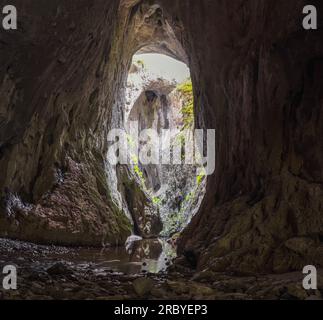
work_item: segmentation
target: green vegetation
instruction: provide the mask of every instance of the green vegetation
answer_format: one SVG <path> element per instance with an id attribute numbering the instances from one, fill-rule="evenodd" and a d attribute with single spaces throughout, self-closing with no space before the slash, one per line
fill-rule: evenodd
<path id="1" fill-rule="evenodd" d="M 186 81 L 179 85 L 178 84 L 177 90 L 183 95 L 184 99 L 184 104 L 182 107 L 181 112 L 183 116 L 184 128 L 184 129 L 188 129 L 193 127 L 194 123 L 194 101 L 193 88 L 191 79 L 187 79 Z"/>
<path id="2" fill-rule="evenodd" d="M 144 174 L 140 168 L 139 165 L 139 160 L 137 156 L 133 155 L 132 154 L 131 160 L 132 158 L 133 168 L 133 169 L 136 175 L 139 179 L 140 181 L 140 185 L 141 189 L 145 192 L 147 196 L 149 196 L 151 200 L 155 206 L 159 206 L 160 205 L 162 201 L 159 197 L 153 196 L 152 197 L 151 191 L 148 190 L 146 186 L 146 182 L 145 179 Z"/>
<path id="3" fill-rule="evenodd" d="M 161 200 L 159 197 L 153 197 L 152 200 L 155 205 L 157 205 L 161 204 L 162 201 Z"/>
<path id="4" fill-rule="evenodd" d="M 188 79 L 184 82 L 180 84 L 177 86 L 177 90 L 183 93 L 184 94 L 190 95 L 193 96 L 193 88 L 191 79 L 190 78 Z"/>
<path id="5" fill-rule="evenodd" d="M 190 191 L 190 193 L 186 195 L 185 200 L 187 202 L 188 202 L 194 199 L 195 193 L 193 190 L 191 193 Z"/>
<path id="6" fill-rule="evenodd" d="M 141 186 L 142 187 L 145 192 L 146 190 L 146 188 L 144 175 L 139 166 L 139 162 L 138 158 L 134 155 L 133 154 L 132 159 L 134 171 L 137 176 L 140 180 Z"/>
<path id="7" fill-rule="evenodd" d="M 143 181 L 144 179 L 143 172 L 142 172 L 137 164 L 135 165 L 134 166 L 134 170 L 135 172 L 142 182 L 145 182 Z"/>
<path id="8" fill-rule="evenodd" d="M 193 126 L 194 122 L 194 105 L 193 101 L 183 106 L 181 111 L 183 115 L 184 127 L 186 128 L 190 128 Z"/>
<path id="9" fill-rule="evenodd" d="M 200 186 L 204 179 L 205 179 L 206 175 L 205 169 L 203 168 L 199 174 L 197 176 L 196 181 L 198 186 Z"/>

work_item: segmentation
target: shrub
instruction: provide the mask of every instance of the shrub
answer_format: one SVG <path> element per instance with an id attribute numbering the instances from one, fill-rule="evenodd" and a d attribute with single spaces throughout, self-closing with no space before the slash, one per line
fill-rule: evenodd
<path id="1" fill-rule="evenodd" d="M 184 129 L 186 129 L 191 128 L 194 124 L 194 101 L 193 88 L 191 79 L 189 79 L 177 86 L 177 90 L 183 95 L 184 101 L 181 111 L 183 117 Z"/>

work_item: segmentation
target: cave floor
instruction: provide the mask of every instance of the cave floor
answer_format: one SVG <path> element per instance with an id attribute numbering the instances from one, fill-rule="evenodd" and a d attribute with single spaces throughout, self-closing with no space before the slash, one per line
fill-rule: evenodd
<path id="1" fill-rule="evenodd" d="M 317 291 L 305 291 L 302 287 L 303 275 L 299 272 L 290 273 L 281 275 L 254 275 L 241 277 L 223 273 L 215 273 L 208 271 L 196 273 L 182 266 L 171 266 L 168 272 L 153 273 L 148 270 L 143 270 L 142 265 L 137 273 L 139 262 L 133 262 L 133 267 L 122 272 L 96 259 L 92 262 L 85 262 L 89 256 L 97 254 L 97 249 L 82 251 L 81 257 L 77 249 L 49 246 L 40 246 L 17 241 L 0 239 L 0 267 L 10 264 L 16 265 L 18 275 L 17 290 L 5 290 L 0 288 L 0 299 L 61 300 L 126 300 L 147 299 L 198 300 L 234 300 L 275 299 L 288 300 L 321 299 L 323 292 Z M 83 256 L 86 251 L 86 258 Z"/>

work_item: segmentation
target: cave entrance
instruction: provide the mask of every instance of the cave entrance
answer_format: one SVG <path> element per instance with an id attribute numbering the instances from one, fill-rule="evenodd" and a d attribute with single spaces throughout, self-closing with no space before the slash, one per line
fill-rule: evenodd
<path id="1" fill-rule="evenodd" d="M 183 62 L 161 53 L 145 53 L 141 51 L 133 56 L 127 80 L 126 93 L 123 121 L 128 134 L 128 142 L 130 149 L 136 144 L 138 152 L 130 153 L 130 162 L 129 169 L 148 200 L 149 204 L 148 214 L 157 214 L 160 219 L 151 220 L 147 223 L 154 224 L 157 220 L 162 222 L 157 236 L 170 238 L 175 237 L 186 227 L 198 210 L 205 194 L 206 178 L 204 168 L 194 162 L 188 160 L 192 155 L 189 146 L 194 147 L 194 102 L 193 87 L 188 66 Z M 138 132 L 139 139 L 135 144 L 133 132 Z M 149 228 L 157 231 L 158 227 L 150 224 Z M 147 219 L 141 217 L 141 222 Z M 135 230 L 140 229 L 135 224 Z M 142 157 L 143 153 L 147 157 Z M 146 161 L 148 157 L 150 161 Z"/>

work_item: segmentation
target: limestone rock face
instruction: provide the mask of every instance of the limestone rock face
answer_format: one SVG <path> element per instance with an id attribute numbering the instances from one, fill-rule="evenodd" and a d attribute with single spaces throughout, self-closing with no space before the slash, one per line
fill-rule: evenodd
<path id="1" fill-rule="evenodd" d="M 102 189 L 105 182 L 95 181 L 91 174 L 85 166 L 69 159 L 65 174 L 61 181 L 57 183 L 52 191 L 47 192 L 36 204 L 24 204 L 18 195 L 10 194 L 6 194 L 5 202 L 6 206 L 5 210 L 6 218 L 1 221 L 0 228 L 1 235 L 39 243 L 46 243 L 72 245 L 82 245 L 95 246 L 121 244 L 125 242 L 127 235 L 131 234 L 131 229 L 129 221 L 122 211 L 118 211 L 118 209 L 106 196 L 107 190 Z"/>
<path id="2" fill-rule="evenodd" d="M 18 30 L 10 32 L 1 30 L 0 94 L 2 98 L 0 102 L 0 186 L 1 198 L 0 221 L 0 235 L 40 242 L 76 245 L 94 245 L 123 243 L 131 233 L 131 223 L 122 210 L 115 205 L 110 194 L 105 168 L 105 155 L 107 128 L 107 122 L 111 117 L 111 106 L 119 83 L 115 81 L 116 65 L 110 62 L 110 57 L 116 18 L 118 11 L 118 1 L 80 1 L 76 2 L 55 0 L 47 3 L 32 0 L 22 1 L 14 1 L 19 15 Z"/>
<path id="3" fill-rule="evenodd" d="M 206 195 L 201 208 L 181 237 L 179 251 L 196 263 L 197 268 L 246 272 L 296 270 L 309 263 L 322 266 L 323 208 L 323 148 L 322 144 L 323 126 L 322 100 L 323 96 L 323 68 L 322 15 L 318 31 L 305 31 L 301 24 L 304 0 L 267 1 L 251 0 L 222 1 L 194 0 L 119 1 L 115 0 L 50 0 L 14 0 L 19 10 L 19 30 L 15 32 L 0 31 L 0 190 L 1 194 L 0 235 L 40 241 L 74 244 L 86 243 L 99 244 L 108 234 L 109 242 L 120 242 L 130 234 L 131 222 L 113 199 L 112 181 L 108 182 L 105 169 L 107 132 L 124 103 L 124 87 L 132 55 L 144 46 L 164 51 L 189 63 L 194 84 L 196 123 L 199 127 L 216 129 L 216 172 L 208 178 Z M 316 4 L 319 13 L 323 11 L 323 4 Z"/>
<path id="4" fill-rule="evenodd" d="M 150 238 L 157 237 L 161 231 L 163 227 L 160 217 L 158 208 L 152 201 L 139 184 L 135 176 L 132 174 L 127 166 L 121 166 L 117 168 L 119 188 L 120 193 L 124 196 L 124 207 L 127 207 L 129 211 L 134 224 L 134 233 L 144 238 Z"/>
<path id="5" fill-rule="evenodd" d="M 182 236 L 179 251 L 195 256 L 198 268 L 209 266 L 217 270 L 227 270 L 249 272 L 299 270 L 307 263 L 322 265 L 322 255 L 313 255 L 308 252 L 322 252 L 323 216 L 321 208 L 323 199 L 322 143 L 321 137 L 323 132 L 322 117 L 322 59 L 323 55 L 322 32 L 322 19 L 319 31 L 309 32 L 304 30 L 301 23 L 304 1 L 221 1 L 160 1 L 168 14 L 168 19 L 177 31 L 178 37 L 183 37 L 184 48 L 188 54 L 195 89 L 197 123 L 202 127 L 215 128 L 217 133 L 216 146 L 216 173 L 208 179 L 206 195 L 200 210 Z M 305 243 L 312 248 L 302 255 L 295 253 L 293 242 L 287 240 L 300 237 L 309 239 Z M 317 10 L 323 6 L 318 3 Z"/>

